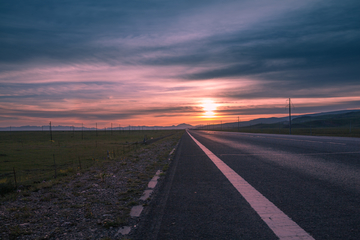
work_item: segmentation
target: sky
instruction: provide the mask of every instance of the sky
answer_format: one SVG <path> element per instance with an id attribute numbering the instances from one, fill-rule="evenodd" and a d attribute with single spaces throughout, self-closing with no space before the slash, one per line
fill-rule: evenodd
<path id="1" fill-rule="evenodd" d="M 287 107 L 289 97 L 293 105 L 292 111 L 294 115 L 360 108 L 360 0 L 285 0 L 221 0 L 184 0 L 180 1 L 158 0 L 78 0 L 74 1 L 66 0 L 15 0 L 0 2 L 0 127 L 31 125 L 62 125 L 94 127 L 97 122 L 98 127 L 138 125 L 174 125 L 185 123 L 193 125 L 226 122 L 244 121 L 256 118 L 287 116 Z"/>

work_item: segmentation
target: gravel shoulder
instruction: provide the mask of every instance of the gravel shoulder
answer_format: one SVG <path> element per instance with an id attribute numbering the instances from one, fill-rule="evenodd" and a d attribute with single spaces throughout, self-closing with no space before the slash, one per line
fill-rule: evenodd
<path id="1" fill-rule="evenodd" d="M 123 236 L 119 230 L 126 226 L 136 227 L 141 218 L 130 218 L 131 207 L 137 205 L 149 206 L 151 198 L 144 201 L 140 199 L 149 182 L 158 169 L 166 172 L 171 160 L 169 156 L 184 132 L 179 133 L 141 147 L 123 156 L 97 163 L 89 169 L 74 173 L 70 176 L 64 177 L 51 181 L 41 183 L 27 190 L 20 190 L 13 194 L 9 194 L 0 199 L 0 239 L 129 239 L 129 235 Z"/>

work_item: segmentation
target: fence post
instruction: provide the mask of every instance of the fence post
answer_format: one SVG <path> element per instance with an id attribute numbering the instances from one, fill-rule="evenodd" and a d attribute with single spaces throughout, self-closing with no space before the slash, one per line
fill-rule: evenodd
<path id="1" fill-rule="evenodd" d="M 50 123 L 50 128 L 49 126 L 50 131 L 50 135 L 51 141 L 53 140 L 52 135 L 51 120 Z"/>
<path id="2" fill-rule="evenodd" d="M 79 155 L 78 157 L 80 170 L 82 170 L 81 162 L 80 157 Z"/>
<path id="3" fill-rule="evenodd" d="M 53 153 L 54 168 L 55 173 L 54 177 L 56 180 L 57 177 L 57 173 L 56 166 L 55 157 Z"/>
<path id="4" fill-rule="evenodd" d="M 15 189 L 17 189 L 17 185 L 16 174 L 15 169 L 13 166 L 13 171 L 15 183 Z"/>

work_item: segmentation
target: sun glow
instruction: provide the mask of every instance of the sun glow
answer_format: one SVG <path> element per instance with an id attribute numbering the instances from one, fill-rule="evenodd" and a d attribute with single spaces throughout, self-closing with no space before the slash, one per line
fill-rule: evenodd
<path id="1" fill-rule="evenodd" d="M 202 107 L 204 112 L 204 117 L 210 118 L 215 116 L 215 113 L 214 112 L 217 108 L 217 104 L 215 103 L 211 100 L 204 100 L 201 104 Z"/>

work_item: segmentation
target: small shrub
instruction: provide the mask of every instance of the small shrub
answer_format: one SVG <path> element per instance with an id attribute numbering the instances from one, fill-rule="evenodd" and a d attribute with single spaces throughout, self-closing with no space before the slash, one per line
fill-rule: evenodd
<path id="1" fill-rule="evenodd" d="M 49 194 L 45 194 L 41 197 L 40 201 L 43 201 L 48 202 L 55 198 L 57 198 L 57 195 L 53 193 L 47 193 Z"/>
<path id="2" fill-rule="evenodd" d="M 107 219 L 103 222 L 103 226 L 108 229 L 111 227 L 115 227 L 119 226 L 117 222 Z"/>
<path id="3" fill-rule="evenodd" d="M 163 169 L 163 172 L 167 171 L 169 167 L 169 164 L 166 164 L 164 165 L 162 171 Z"/>
<path id="4" fill-rule="evenodd" d="M 22 235 L 22 229 L 18 226 L 20 225 L 15 225 L 17 226 L 13 226 L 9 227 L 9 235 L 10 239 L 15 239 L 19 236 Z"/>
<path id="5" fill-rule="evenodd" d="M 30 195 L 30 193 L 28 192 L 24 192 L 21 194 L 25 197 L 29 197 Z"/>
<path id="6" fill-rule="evenodd" d="M 79 208 L 77 209 L 82 208 L 85 206 L 82 204 L 73 204 L 75 205 L 71 205 L 70 208 Z"/>
<path id="7" fill-rule="evenodd" d="M 124 196 L 120 198 L 119 197 L 119 201 L 126 201 L 130 200 L 130 196 Z"/>
<path id="8" fill-rule="evenodd" d="M 127 224 L 127 217 L 123 217 L 125 216 L 121 217 L 117 217 L 117 219 L 115 221 L 107 219 L 105 221 L 104 219 L 103 226 L 108 229 L 111 227 L 117 227 L 122 226 L 126 224 Z"/>
<path id="9" fill-rule="evenodd" d="M 19 225 L 14 225 L 16 226 L 10 226 L 9 229 L 9 239 L 18 239 L 16 238 L 22 235 L 30 235 L 31 233 L 31 231 L 27 231 L 19 227 Z"/>
<path id="10" fill-rule="evenodd" d="M 35 192 L 37 192 L 41 189 L 36 186 L 34 186 L 30 188 L 30 191 Z"/>
<path id="11" fill-rule="evenodd" d="M 136 201 L 132 201 L 127 204 L 129 206 L 134 206 L 138 204 Z"/>
<path id="12" fill-rule="evenodd" d="M 86 208 L 85 211 L 85 218 L 89 218 L 87 219 L 93 218 L 94 215 L 93 214 L 91 210 L 92 209 Z"/>
<path id="13" fill-rule="evenodd" d="M 72 193 L 75 197 L 79 197 L 81 194 L 79 192 L 73 191 Z"/>
<path id="14" fill-rule="evenodd" d="M 23 212 L 15 213 L 14 216 L 15 219 L 23 220 L 28 218 L 32 216 L 32 215 L 29 211 L 25 211 Z"/>
<path id="15" fill-rule="evenodd" d="M 47 189 L 52 187 L 54 183 L 54 182 L 50 180 L 51 181 L 44 181 L 37 185 L 39 186 L 36 186 L 40 189 Z"/>

